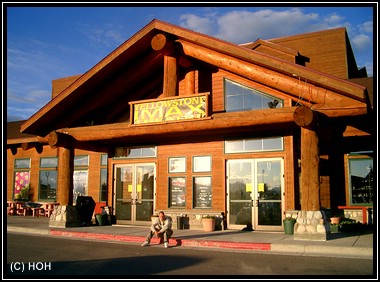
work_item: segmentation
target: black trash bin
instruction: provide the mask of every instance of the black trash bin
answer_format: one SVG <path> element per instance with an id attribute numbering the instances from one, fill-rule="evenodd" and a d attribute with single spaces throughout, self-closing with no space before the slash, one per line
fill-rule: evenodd
<path id="1" fill-rule="evenodd" d="M 91 196 L 77 196 L 76 206 L 82 226 L 87 225 L 91 225 L 92 221 L 92 215 L 93 215 L 96 203 L 95 202 Z"/>
<path id="2" fill-rule="evenodd" d="M 177 229 L 180 230 L 184 229 L 184 217 L 180 216 L 178 216 L 177 219 Z"/>

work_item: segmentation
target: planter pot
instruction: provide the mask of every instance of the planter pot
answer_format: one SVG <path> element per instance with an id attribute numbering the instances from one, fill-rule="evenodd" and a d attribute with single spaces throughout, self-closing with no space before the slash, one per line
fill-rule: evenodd
<path id="1" fill-rule="evenodd" d="M 284 230 L 285 234 L 289 235 L 293 235 L 294 233 L 294 227 L 296 220 L 292 218 L 293 219 L 284 219 L 283 222 L 284 226 Z"/>
<path id="2" fill-rule="evenodd" d="M 216 219 L 214 218 L 203 218 L 202 221 L 203 226 L 203 230 L 207 232 L 214 231 L 215 229 L 215 225 Z"/>
<path id="3" fill-rule="evenodd" d="M 337 233 L 339 230 L 339 225 L 334 225 L 336 224 L 331 225 L 330 223 L 330 232 L 333 233 Z"/>
<path id="4" fill-rule="evenodd" d="M 104 214 L 97 214 L 96 217 L 96 221 L 97 221 L 99 226 L 108 225 L 109 225 L 108 219 L 108 215 Z"/>
<path id="5" fill-rule="evenodd" d="M 340 219 L 340 217 L 331 217 L 330 219 L 330 223 L 333 224 L 337 224 L 337 226 L 340 222 L 341 217 Z"/>

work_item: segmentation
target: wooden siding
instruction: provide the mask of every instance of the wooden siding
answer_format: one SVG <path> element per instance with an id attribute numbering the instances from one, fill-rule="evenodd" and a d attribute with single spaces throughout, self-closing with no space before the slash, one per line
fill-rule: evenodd
<path id="1" fill-rule="evenodd" d="M 345 29 L 341 28 L 319 32 L 311 33 L 268 40 L 273 43 L 279 44 L 297 50 L 301 55 L 310 59 L 310 61 L 305 64 L 306 67 L 312 69 L 344 79 L 348 79 L 348 73 L 346 43 Z"/>
<path id="2" fill-rule="evenodd" d="M 186 177 L 186 209 L 180 211 L 186 213 L 193 209 L 193 198 L 192 177 L 197 176 L 212 176 L 212 208 L 203 210 L 206 212 L 208 211 L 219 212 L 225 211 L 225 178 L 222 176 L 225 175 L 225 168 L 223 156 L 223 142 L 212 142 L 190 143 L 163 145 L 159 146 L 158 150 L 157 175 L 156 206 L 156 210 L 164 210 L 168 209 L 169 205 L 168 201 L 169 197 L 168 184 L 168 178 L 171 177 L 182 176 Z M 202 156 L 207 155 L 212 157 L 212 172 L 192 173 L 192 162 L 194 156 Z M 186 157 L 186 173 L 168 173 L 168 157 Z"/>
<path id="3" fill-rule="evenodd" d="M 258 45 L 254 50 L 259 52 L 267 54 L 275 57 L 281 59 L 285 60 L 292 63 L 296 63 L 296 59 L 294 55 L 287 53 L 282 52 L 278 50 L 274 49 L 264 45 Z"/>

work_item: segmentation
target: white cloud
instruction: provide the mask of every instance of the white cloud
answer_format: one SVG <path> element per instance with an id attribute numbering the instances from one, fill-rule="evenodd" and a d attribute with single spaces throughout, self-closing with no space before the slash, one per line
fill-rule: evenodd
<path id="1" fill-rule="evenodd" d="M 359 28 L 360 32 L 367 33 L 371 33 L 372 35 L 373 31 L 373 23 L 372 21 L 368 21 L 364 23 L 359 25 Z"/>
<path id="2" fill-rule="evenodd" d="M 209 15 L 209 17 L 203 17 L 203 18 L 197 15 L 191 14 L 185 14 L 180 16 L 180 25 L 188 29 L 196 31 L 201 33 L 208 34 L 213 34 L 213 27 L 215 23 L 212 18 L 212 14 Z"/>
<path id="3" fill-rule="evenodd" d="M 372 45 L 372 41 L 371 38 L 369 36 L 362 34 L 361 34 L 354 36 L 350 41 L 352 42 L 353 48 L 355 48 L 359 51 L 368 50 L 369 47 L 370 49 Z"/>

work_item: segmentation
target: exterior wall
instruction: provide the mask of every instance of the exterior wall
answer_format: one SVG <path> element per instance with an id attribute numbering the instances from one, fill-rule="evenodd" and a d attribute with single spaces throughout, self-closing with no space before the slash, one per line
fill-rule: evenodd
<path id="1" fill-rule="evenodd" d="M 25 151 L 20 148 L 17 149 L 17 154 L 13 155 L 10 149 L 7 150 L 7 201 L 13 201 L 14 173 L 14 163 L 15 159 L 26 158 L 31 158 L 30 177 L 30 201 L 35 202 L 40 201 L 38 196 L 39 188 L 40 159 L 46 157 L 58 157 L 58 152 L 59 148 L 53 149 L 49 146 L 44 146 L 41 153 L 36 152 L 35 147 Z M 81 150 L 75 150 L 75 156 L 84 155 L 89 155 L 88 178 L 88 195 L 92 197 L 95 202 L 99 202 L 100 196 L 100 165 L 101 153 Z M 46 200 L 41 201 L 46 203 Z"/>
<path id="2" fill-rule="evenodd" d="M 178 210 L 179 213 L 189 213 L 193 208 L 192 177 L 197 176 L 212 176 L 212 208 L 203 210 L 205 213 L 210 212 L 220 212 L 225 211 L 225 178 L 223 177 L 225 174 L 225 170 L 223 154 L 223 142 L 211 142 L 164 145 L 159 146 L 158 151 L 157 179 L 156 202 L 156 210 L 167 210 L 169 205 L 168 202 L 169 197 L 168 192 L 168 177 L 173 176 L 186 176 L 186 208 Z M 208 155 L 212 157 L 212 172 L 194 173 L 192 171 L 192 162 L 193 156 L 199 156 L 202 155 Z M 168 157 L 186 157 L 186 173 L 168 173 Z"/>
<path id="3" fill-rule="evenodd" d="M 305 66 L 312 69 L 344 79 L 349 79 L 347 69 L 348 65 L 347 60 L 346 41 L 345 30 L 343 29 L 334 29 L 322 32 L 318 32 L 292 36 L 269 40 L 268 41 L 275 43 L 297 50 L 301 55 L 310 59 L 309 62 L 306 62 Z"/>

